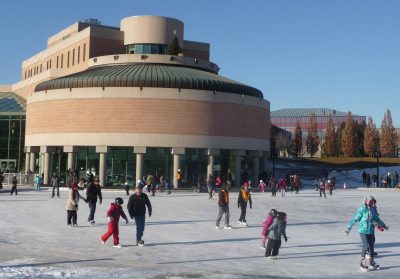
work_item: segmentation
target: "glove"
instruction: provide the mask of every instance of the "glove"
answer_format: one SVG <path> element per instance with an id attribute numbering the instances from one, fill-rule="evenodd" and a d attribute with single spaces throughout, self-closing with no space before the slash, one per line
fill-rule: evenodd
<path id="1" fill-rule="evenodd" d="M 385 229 L 388 230 L 389 230 L 389 226 L 386 226 Z"/>
<path id="2" fill-rule="evenodd" d="M 350 233 L 350 229 L 346 228 L 348 229 L 344 230 L 344 234 L 345 232 L 347 237 Z"/>
<path id="3" fill-rule="evenodd" d="M 287 242 L 288 239 L 286 235 L 284 237 L 285 242 Z"/>
<path id="4" fill-rule="evenodd" d="M 238 205 L 238 209 L 240 207 L 239 203 Z"/>
<path id="5" fill-rule="evenodd" d="M 152 212 L 149 212 L 149 217 L 153 216 L 152 215 Z"/>
<path id="6" fill-rule="evenodd" d="M 99 204 L 102 204 L 102 200 L 100 200 Z"/>
<path id="7" fill-rule="evenodd" d="M 78 208 L 78 204 L 75 204 L 75 208 Z"/>
<path id="8" fill-rule="evenodd" d="M 129 222 L 127 217 L 125 220 L 127 225 Z"/>
<path id="9" fill-rule="evenodd" d="M 109 222 L 110 224 L 113 220 L 113 218 L 111 217 L 107 217 L 108 224 Z"/>

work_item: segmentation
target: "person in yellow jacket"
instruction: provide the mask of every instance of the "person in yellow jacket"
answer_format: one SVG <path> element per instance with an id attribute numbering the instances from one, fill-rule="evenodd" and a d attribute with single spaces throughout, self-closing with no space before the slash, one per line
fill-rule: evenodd
<path id="1" fill-rule="evenodd" d="M 183 175 L 180 169 L 179 168 L 176 174 L 176 179 L 178 184 L 178 188 L 181 188 L 182 187 Z"/>
<path id="2" fill-rule="evenodd" d="M 229 219 L 230 215 L 229 210 L 229 193 L 227 189 L 227 185 L 225 182 L 222 186 L 220 191 L 218 195 L 218 200 L 219 212 L 216 223 L 216 228 L 219 229 L 219 225 L 222 218 L 222 215 L 225 214 L 225 224 L 224 229 L 232 229 L 232 228 L 229 224 Z"/>
<path id="3" fill-rule="evenodd" d="M 248 202 L 250 205 L 250 209 L 252 209 L 252 204 L 251 195 L 248 184 L 247 183 L 240 189 L 238 199 L 238 208 L 242 209 L 241 210 L 241 212 L 239 220 L 238 223 L 244 226 L 247 226 L 246 219 L 246 214 L 247 206 Z"/>

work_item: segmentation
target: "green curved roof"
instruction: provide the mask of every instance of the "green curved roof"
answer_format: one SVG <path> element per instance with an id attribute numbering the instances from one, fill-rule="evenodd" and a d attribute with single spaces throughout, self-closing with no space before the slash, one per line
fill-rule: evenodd
<path id="1" fill-rule="evenodd" d="M 26 108 L 26 100 L 14 93 L 10 92 L 0 92 L 0 114 L 25 114 Z"/>
<path id="2" fill-rule="evenodd" d="M 67 76 L 43 82 L 36 86 L 35 92 L 48 90 L 70 88 L 101 87 L 148 87 L 188 89 L 214 91 L 233 93 L 263 98 L 262 92 L 257 89 L 238 82 L 207 71 L 177 65 L 163 64 L 136 63 L 132 64 L 112 65 L 93 67 L 84 71 Z"/>

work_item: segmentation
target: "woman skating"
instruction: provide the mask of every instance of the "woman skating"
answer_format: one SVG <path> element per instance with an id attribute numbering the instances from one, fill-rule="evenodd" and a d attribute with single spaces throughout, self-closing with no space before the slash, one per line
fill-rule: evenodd
<path id="1" fill-rule="evenodd" d="M 72 226 L 76 227 L 78 226 L 77 222 L 77 218 L 78 204 L 80 199 L 82 199 L 86 201 L 79 193 L 77 184 L 73 184 L 70 190 L 69 190 L 67 202 L 66 206 L 67 214 L 67 222 L 68 226 Z"/>

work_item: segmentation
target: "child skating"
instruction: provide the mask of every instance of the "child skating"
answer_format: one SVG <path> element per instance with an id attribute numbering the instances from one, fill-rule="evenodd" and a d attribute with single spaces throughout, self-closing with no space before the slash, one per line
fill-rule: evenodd
<path id="1" fill-rule="evenodd" d="M 102 244 L 106 244 L 105 243 L 112 234 L 113 236 L 113 243 L 114 241 L 113 247 L 117 248 L 121 248 L 122 247 L 120 243 L 119 242 L 119 220 L 121 216 L 128 224 L 128 219 L 122 208 L 123 200 L 122 198 L 115 198 L 115 203 L 111 203 L 110 208 L 107 212 L 108 226 L 108 231 L 104 234 L 103 234 L 101 238 Z"/>
<path id="2" fill-rule="evenodd" d="M 282 212 L 278 212 L 277 216 L 268 230 L 268 241 L 266 249 L 265 256 L 266 257 L 270 259 L 279 259 L 279 250 L 281 246 L 281 241 L 282 235 L 286 243 L 287 242 L 286 229 L 286 217 L 287 217 L 286 213 Z"/>
<path id="3" fill-rule="evenodd" d="M 264 222 L 263 225 L 263 227 L 261 239 L 261 248 L 264 249 L 266 248 L 265 244 L 266 244 L 267 237 L 267 233 L 269 228 L 272 224 L 274 220 L 277 215 L 278 211 L 275 209 L 271 209 L 267 218 Z"/>

